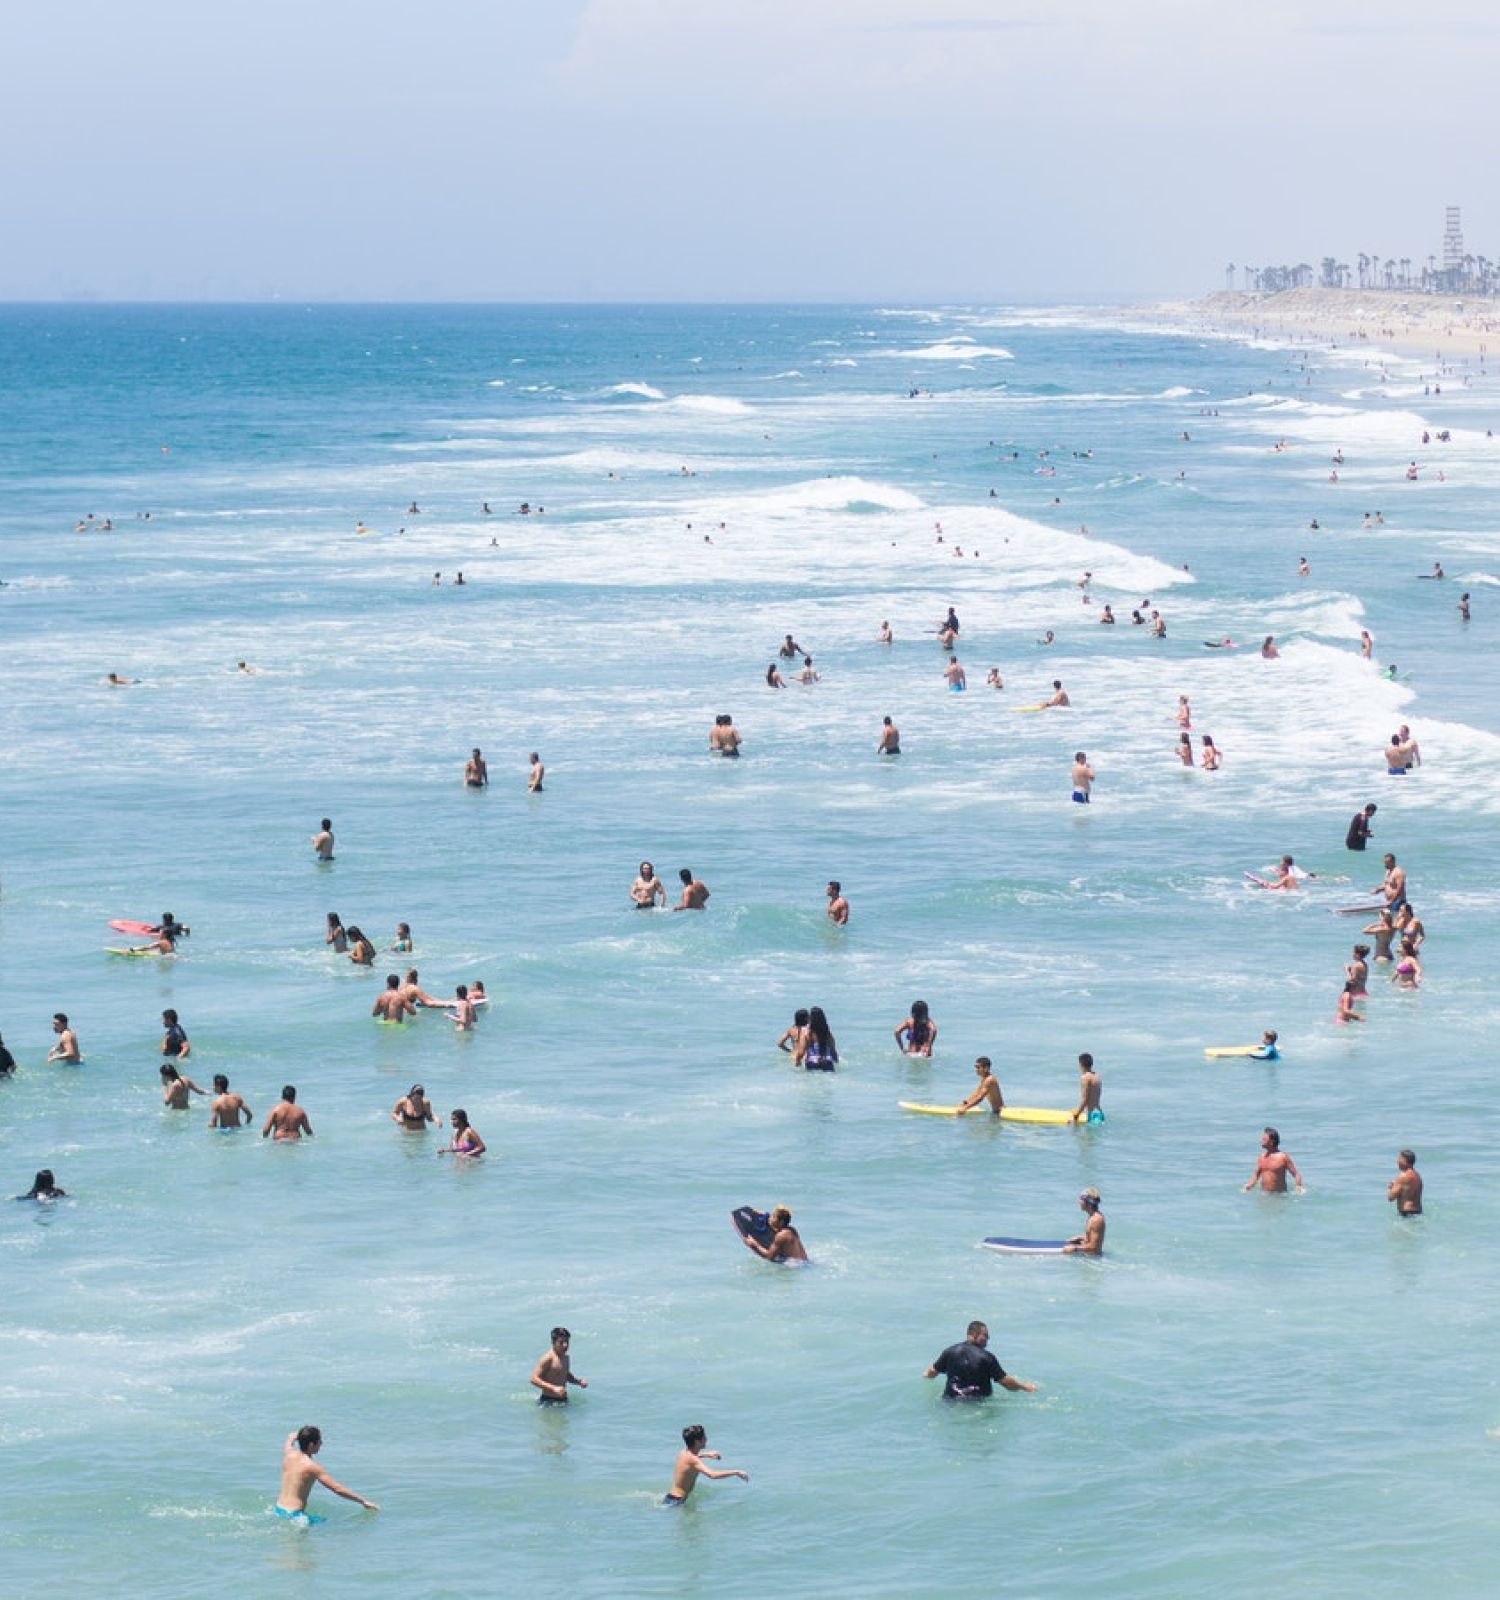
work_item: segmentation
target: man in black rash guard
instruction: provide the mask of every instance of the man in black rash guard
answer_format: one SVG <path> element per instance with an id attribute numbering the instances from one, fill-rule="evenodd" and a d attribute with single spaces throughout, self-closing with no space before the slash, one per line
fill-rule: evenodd
<path id="1" fill-rule="evenodd" d="M 1368 840 L 1372 835 L 1371 820 L 1377 809 L 1375 803 L 1370 803 L 1352 818 L 1346 836 L 1346 848 L 1353 851 L 1364 851 Z"/>
<path id="2" fill-rule="evenodd" d="M 991 1397 L 994 1382 L 1011 1391 L 1035 1392 L 1036 1384 L 1022 1381 L 1006 1373 L 996 1357 L 987 1349 L 989 1331 L 985 1322 L 974 1320 L 968 1326 L 966 1340 L 946 1348 L 923 1375 L 928 1380 L 942 1374 L 946 1378 L 944 1400 L 973 1400 Z"/>

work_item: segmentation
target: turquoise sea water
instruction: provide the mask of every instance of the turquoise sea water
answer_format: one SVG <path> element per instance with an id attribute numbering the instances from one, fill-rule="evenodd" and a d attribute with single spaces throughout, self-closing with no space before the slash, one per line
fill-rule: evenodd
<path id="1" fill-rule="evenodd" d="M 70 1200 L 0 1213 L 0 1565 L 8 1594 L 585 1595 L 1203 1595 L 1493 1592 L 1500 1395 L 1489 1357 L 1497 1309 L 1492 953 L 1500 821 L 1495 651 L 1500 395 L 1478 366 L 1431 383 L 1431 361 L 1252 345 L 1095 322 L 1080 311 L 311 308 L 0 309 L 1 1032 L 21 1067 L 0 1089 L 0 1187 L 51 1165 Z M 1385 848 L 1398 853 L 1429 933 L 1424 989 L 1398 995 L 1376 969 L 1363 1028 L 1333 1026 L 1342 969 Z M 368 1019 L 379 981 L 323 947 L 329 909 L 385 945 L 405 919 L 429 990 L 482 976 L 496 1002 L 470 1037 L 430 1014 L 399 1031 Z M 986 1052 L 1013 1103 L 1070 1107 L 1081 1049 L 1098 1058 L 1109 1123 L 1087 1132 L 907 1116 L 897 1100 L 955 1101 Z M 258 1126 L 232 1139 L 159 1105 L 161 1008 L 181 1011 L 197 1083 L 226 1071 Z M 271 1519 L 282 1438 L 317 1422 L 330 1471 L 384 1507 L 377 1517 L 330 1498 L 311 1532 Z M 974 1316 L 1035 1393 L 954 1409 L 920 1375 Z M 460 1170 L 387 1116 L 412 1082 L 471 1114 L 491 1154 Z M 1102 1262 L 998 1257 L 981 1238 L 1074 1232 L 1084 1185 L 1101 1189 L 1110 1233 Z M 734 1205 L 790 1204 L 816 1265 L 794 1273 L 752 1260 L 728 1226 Z M 656 1508 L 688 1422 L 753 1481 L 703 1485 L 681 1515 Z M 642 857 L 710 884 L 704 916 L 636 915 L 625 895 Z M 798 1074 L 773 1045 L 798 1005 L 826 1008 L 844 1059 L 834 1076 Z M 173 912 L 195 929 L 175 962 L 112 959 L 106 920 Z M 558 1321 L 590 1386 L 566 1412 L 536 1408 L 526 1377 Z M 1308 1179 L 1300 1199 L 1241 1194 L 1269 1121 Z M 1180 692 L 1226 754 L 1219 774 L 1180 770 L 1173 713 Z M 294 1149 L 255 1136 L 282 1083 L 295 1082 L 317 1138 Z M 1428 1180 L 1427 1217 L 1398 1224 L 1383 1189 L 1407 1143 Z M 763 674 L 787 630 L 813 652 L 821 683 L 770 691 Z M 903 1060 L 890 1033 L 920 995 L 941 1028 L 932 1062 Z M 1283 853 L 1336 880 L 1285 898 L 1243 884 Z M 953 603 L 970 691 L 945 693 L 933 628 Z M 1421 773 L 1390 780 L 1378 752 L 1402 720 L 1422 742 Z M 1204 1045 L 1246 1043 L 1279 1028 L 1281 1063 L 1204 1062 Z M 73 1018 L 88 1065 L 45 1067 L 53 1010 Z M 705 754 L 715 714 L 732 712 L 746 744 L 737 765 Z M 1348 816 L 1376 800 L 1374 850 L 1344 852 Z M 1100 774 L 1089 810 L 1068 801 L 1075 748 Z M 1405 679 L 1390 685 L 1357 656 L 1361 626 Z M 1201 648 L 1275 634 L 1282 660 Z M 1075 709 L 1017 718 L 1061 677 Z M 461 764 L 479 743 L 494 787 L 466 793 Z M 317 866 L 305 841 L 329 814 L 337 861 Z M 821 915 L 831 876 L 854 908 L 843 931 Z M 1164 642 L 1127 620 L 1147 596 L 1168 620 Z M 874 756 L 882 714 L 902 729 L 900 762 Z M 546 793 L 525 795 L 528 752 L 547 762 Z"/>

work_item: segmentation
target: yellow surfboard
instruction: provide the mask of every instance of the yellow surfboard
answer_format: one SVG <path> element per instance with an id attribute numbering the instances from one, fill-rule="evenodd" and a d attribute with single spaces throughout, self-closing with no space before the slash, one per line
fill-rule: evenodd
<path id="1" fill-rule="evenodd" d="M 1206 1047 L 1204 1051 L 1205 1056 L 1209 1058 L 1248 1057 L 1258 1056 L 1265 1047 L 1261 1045 L 1234 1047 Z"/>
<path id="2" fill-rule="evenodd" d="M 1068 1125 L 1070 1111 L 1041 1108 L 1014 1106 L 1006 1104 L 999 1115 L 1001 1120 L 1044 1125 Z M 988 1108 L 983 1104 L 962 1114 L 957 1106 L 945 1106 L 903 1101 L 898 1103 L 901 1109 L 920 1114 L 954 1117 L 961 1115 L 988 1115 Z"/>

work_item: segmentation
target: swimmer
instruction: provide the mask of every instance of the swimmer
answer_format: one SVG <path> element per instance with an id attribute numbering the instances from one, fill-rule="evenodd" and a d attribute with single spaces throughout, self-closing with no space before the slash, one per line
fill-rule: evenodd
<path id="1" fill-rule="evenodd" d="M 529 766 L 527 782 L 527 793 L 543 793 L 545 769 L 538 752 L 532 751 L 529 756 Z"/>
<path id="2" fill-rule="evenodd" d="M 652 863 L 644 860 L 640 865 L 639 874 L 629 890 L 630 898 L 636 909 L 650 910 L 658 903 L 664 907 L 666 902 L 666 890 L 660 879 L 656 877 Z"/>
<path id="3" fill-rule="evenodd" d="M 888 715 L 883 717 L 882 728 L 876 754 L 895 756 L 901 754 L 899 730 L 895 726 L 891 717 Z"/>
<path id="4" fill-rule="evenodd" d="M 456 586 L 465 586 L 466 582 L 461 568 L 457 573 L 454 581 Z"/>
<path id="5" fill-rule="evenodd" d="M 768 666 L 765 679 L 767 686 L 777 689 L 785 688 L 785 682 L 777 666 L 776 662 L 772 661 Z"/>
<path id="6" fill-rule="evenodd" d="M 466 1032 L 474 1029 L 477 1016 L 476 1009 L 469 995 L 469 990 L 467 984 L 459 983 L 456 987 L 453 1009 L 448 1013 L 454 1022 L 456 1032 Z"/>
<path id="7" fill-rule="evenodd" d="M 1276 878 L 1269 882 L 1257 879 L 1250 880 L 1256 887 L 1274 891 L 1296 891 L 1299 887 L 1301 874 L 1297 871 L 1293 857 L 1284 854 L 1275 869 Z"/>
<path id="8" fill-rule="evenodd" d="M 982 1101 L 987 1102 L 992 1115 L 998 1119 L 1004 1108 L 1003 1094 L 993 1072 L 991 1060 L 986 1055 L 975 1059 L 974 1070 L 979 1081 L 975 1090 L 955 1108 L 958 1115 L 965 1115 L 970 1111 L 977 1108 Z"/>
<path id="9" fill-rule="evenodd" d="M 1280 653 L 1274 641 L 1274 636 L 1266 636 L 1260 651 L 1262 659 L 1279 659 Z"/>
<path id="10" fill-rule="evenodd" d="M 1352 818 L 1346 833 L 1346 850 L 1363 852 L 1367 842 L 1373 835 L 1372 820 L 1378 809 L 1376 803 L 1368 803 Z"/>
<path id="11" fill-rule="evenodd" d="M 351 925 L 347 931 L 350 946 L 347 958 L 354 964 L 364 966 L 373 966 L 375 951 L 372 943 L 357 926 Z"/>
<path id="12" fill-rule="evenodd" d="M 1243 1187 L 1243 1192 L 1248 1192 L 1258 1186 L 1265 1193 L 1286 1193 L 1288 1172 L 1294 1181 L 1297 1193 L 1304 1193 L 1303 1182 L 1292 1158 L 1280 1150 L 1280 1135 L 1276 1129 L 1268 1126 L 1264 1130 L 1260 1141 L 1262 1153 L 1258 1159 L 1251 1178 Z"/>
<path id="13" fill-rule="evenodd" d="M 876 642 L 888 645 L 893 644 L 893 635 L 888 621 L 881 622 Z"/>
<path id="14" fill-rule="evenodd" d="M 1181 693 L 1178 698 L 1178 705 L 1175 715 L 1175 720 L 1181 729 L 1191 729 L 1191 712 L 1189 699 L 1187 695 Z"/>
<path id="15" fill-rule="evenodd" d="M 414 968 L 408 969 L 400 986 L 400 992 L 414 1009 L 419 1006 L 439 1009 L 451 1003 L 429 994 L 420 987 L 418 970 Z"/>
<path id="16" fill-rule="evenodd" d="M 406 1131 L 425 1131 L 427 1124 L 438 1125 L 438 1120 L 422 1084 L 413 1084 L 406 1095 L 397 1101 L 391 1112 L 391 1119 Z"/>
<path id="17" fill-rule="evenodd" d="M 487 764 L 482 755 L 480 747 L 473 747 L 470 758 L 465 763 L 463 778 L 464 785 L 469 788 L 480 789 L 487 787 L 488 783 Z"/>
<path id="18" fill-rule="evenodd" d="M 181 1075 L 176 1067 L 170 1064 L 164 1064 L 158 1069 L 163 1085 L 162 1097 L 164 1108 L 176 1110 L 188 1110 L 190 1094 L 195 1093 L 201 1096 L 207 1095 L 194 1081 Z"/>
<path id="19" fill-rule="evenodd" d="M 1338 999 L 1334 1021 L 1341 1026 L 1350 1022 L 1362 1022 L 1366 1020 L 1356 1009 L 1356 997 L 1352 981 L 1347 979 Z"/>
<path id="20" fill-rule="evenodd" d="M 1397 988 L 1410 991 L 1419 988 L 1422 978 L 1422 967 L 1417 955 L 1416 945 L 1411 938 L 1402 938 L 1399 949 L 1399 958 L 1391 975 L 1391 981 Z"/>
<path id="21" fill-rule="evenodd" d="M 475 979 L 469 986 L 469 998 L 475 1007 L 486 1006 L 490 1003 L 483 979 Z"/>
<path id="22" fill-rule="evenodd" d="M 335 841 L 330 818 L 321 819 L 320 830 L 310 837 L 317 858 L 321 861 L 334 861 L 334 845 Z"/>
<path id="23" fill-rule="evenodd" d="M 777 1206 L 769 1214 L 768 1222 L 772 1235 L 771 1244 L 763 1246 L 747 1235 L 741 1236 L 746 1246 L 763 1259 L 780 1263 L 807 1262 L 808 1257 L 798 1231 L 792 1224 L 792 1213 L 784 1206 Z"/>
<path id="24" fill-rule="evenodd" d="M 1387 1200 L 1397 1205 L 1397 1216 L 1406 1217 L 1422 1215 L 1423 1181 L 1416 1169 L 1416 1158 L 1412 1149 L 1402 1149 L 1398 1154 L 1397 1162 L 1398 1168 L 1397 1176 L 1388 1183 Z"/>
<path id="25" fill-rule="evenodd" d="M 1080 1084 L 1080 1102 L 1069 1115 L 1069 1122 L 1075 1124 L 1082 1120 L 1090 1124 L 1101 1123 L 1105 1120 L 1101 1105 L 1102 1081 L 1095 1067 L 1091 1053 L 1083 1052 L 1078 1057 Z"/>
<path id="26" fill-rule="evenodd" d="M 46 1057 L 48 1063 L 60 1062 L 77 1065 L 82 1064 L 83 1060 L 76 1034 L 70 1025 L 66 1014 L 60 1012 L 53 1015 L 52 1028 L 57 1037 L 57 1042 L 49 1051 Z"/>
<path id="27" fill-rule="evenodd" d="M 730 759 L 736 759 L 740 756 L 741 737 L 733 724 L 732 717 L 727 714 L 718 714 L 709 735 L 709 748 L 711 753 Z"/>
<path id="28" fill-rule="evenodd" d="M 808 1010 L 799 1008 L 794 1013 L 793 1021 L 777 1042 L 777 1049 L 793 1055 L 795 1063 L 800 1063 L 805 1052 L 807 1031 L 811 1015 Z"/>
<path id="29" fill-rule="evenodd" d="M 1425 940 L 1425 927 L 1408 900 L 1402 903 L 1395 916 L 1395 928 L 1404 939 L 1410 939 L 1414 947 L 1419 948 Z"/>
<path id="30" fill-rule="evenodd" d="M 963 692 L 966 688 L 966 674 L 955 655 L 950 655 L 948 664 L 945 668 L 943 674 L 944 679 L 950 691 L 955 692 Z"/>
<path id="31" fill-rule="evenodd" d="M 704 883 L 696 879 L 688 867 L 679 870 L 679 879 L 682 885 L 681 898 L 679 904 L 672 908 L 674 912 L 687 911 L 703 911 L 706 907 L 706 903 L 710 896 L 710 891 Z"/>
<path id="32" fill-rule="evenodd" d="M 1406 900 L 1407 879 L 1405 869 L 1399 866 L 1395 856 L 1387 852 L 1383 858 L 1385 875 L 1381 883 L 1373 887 L 1372 892 L 1379 892 L 1385 895 L 1388 909 L 1394 914 L 1398 911 Z"/>
<path id="33" fill-rule="evenodd" d="M 953 1401 L 970 1401 L 990 1398 L 996 1383 L 1008 1391 L 1034 1393 L 1037 1386 L 1009 1375 L 992 1352 L 988 1351 L 989 1331 L 985 1323 L 976 1319 L 968 1324 L 965 1340 L 944 1349 L 923 1375 L 926 1380 L 942 1375 L 945 1379 L 943 1399 Z"/>
<path id="34" fill-rule="evenodd" d="M 1456 607 L 1462 622 L 1466 623 L 1470 622 L 1470 592 L 1463 592 Z"/>
<path id="35" fill-rule="evenodd" d="M 583 1389 L 589 1387 L 586 1380 L 572 1372 L 570 1362 L 571 1333 L 565 1326 L 552 1328 L 550 1335 L 550 1348 L 537 1360 L 530 1377 L 530 1384 L 539 1390 L 539 1404 L 566 1404 L 568 1400 L 567 1387 L 571 1384 Z"/>
<path id="36" fill-rule="evenodd" d="M 386 988 L 373 1002 L 370 1014 L 386 1022 L 396 1023 L 415 1013 L 415 1006 L 402 990 L 400 977 L 395 972 L 386 976 Z"/>
<path id="37" fill-rule="evenodd" d="M 1116 619 L 1114 615 L 1110 604 L 1106 603 L 1103 607 L 1101 614 L 1097 620 L 1100 625 L 1112 625 L 1116 624 Z"/>
<path id="38" fill-rule="evenodd" d="M 240 1095 L 230 1091 L 228 1076 L 221 1073 L 213 1076 L 213 1088 L 215 1096 L 211 1103 L 209 1128 L 213 1129 L 226 1130 L 238 1129 L 241 1125 L 250 1126 L 253 1120 L 253 1114 Z"/>
<path id="39" fill-rule="evenodd" d="M 1345 964 L 1344 970 L 1347 982 L 1353 985 L 1353 998 L 1357 1000 L 1367 998 L 1367 987 L 1369 972 L 1368 958 L 1370 953 L 1370 946 L 1360 942 L 1352 947 L 1351 960 Z"/>
<path id="40" fill-rule="evenodd" d="M 124 677 L 114 672 L 110 672 L 104 681 L 111 686 L 130 686 L 138 684 L 141 680 Z"/>
<path id="41" fill-rule="evenodd" d="M 250 675 L 256 675 L 259 669 L 249 664 L 243 660 L 237 661 L 237 671 L 243 674 Z"/>
<path id="42" fill-rule="evenodd" d="M 1383 753 L 1386 761 L 1388 775 L 1406 776 L 1415 762 L 1415 755 L 1411 745 L 1403 744 L 1399 734 L 1393 734 Z"/>
<path id="43" fill-rule="evenodd" d="M 1398 735 L 1403 746 L 1409 749 L 1414 765 L 1418 767 L 1422 766 L 1422 759 L 1420 747 L 1412 736 L 1409 726 L 1403 723 L 1398 730 Z"/>
<path id="44" fill-rule="evenodd" d="M 1299 577 L 1305 577 L 1310 575 L 1310 567 L 1305 557 L 1299 557 L 1297 567 Z"/>
<path id="45" fill-rule="evenodd" d="M 716 1481 L 732 1478 L 738 1478 L 749 1483 L 749 1473 L 740 1469 L 712 1469 L 703 1464 L 707 1461 L 722 1459 L 717 1451 L 706 1450 L 707 1434 L 701 1425 L 692 1425 L 681 1430 L 684 1446 L 678 1453 L 674 1464 L 671 1488 L 663 1497 L 663 1506 L 681 1506 L 686 1502 L 700 1476 Z"/>
<path id="46" fill-rule="evenodd" d="M 945 618 L 940 626 L 940 631 L 945 631 L 954 636 L 958 635 L 961 630 L 955 609 L 950 604 Z"/>
<path id="47" fill-rule="evenodd" d="M 793 1064 L 810 1071 L 835 1071 L 839 1060 L 836 1043 L 823 1008 L 815 1006 L 809 1009 L 807 1025 L 798 1049 L 793 1054 Z"/>
<path id="48" fill-rule="evenodd" d="M 273 1135 L 276 1142 L 299 1141 L 303 1136 L 312 1137 L 313 1131 L 305 1110 L 296 1105 L 296 1087 L 289 1084 L 283 1087 L 281 1102 L 269 1113 L 262 1130 L 262 1139 Z"/>
<path id="49" fill-rule="evenodd" d="M 905 1055 L 930 1058 L 937 1035 L 937 1026 L 930 1017 L 928 1004 L 919 998 L 911 1003 L 910 1014 L 893 1031 L 896 1041 Z"/>
<path id="50" fill-rule="evenodd" d="M 1090 1187 L 1081 1192 L 1078 1198 L 1078 1205 L 1087 1217 L 1084 1233 L 1069 1239 L 1062 1247 L 1064 1253 L 1077 1253 L 1101 1256 L 1106 1230 L 1106 1221 L 1101 1210 L 1101 1199 L 1097 1189 Z"/>
<path id="51" fill-rule="evenodd" d="M 337 912 L 331 910 L 326 916 L 325 945 L 330 945 L 335 953 L 342 954 L 347 953 L 348 945 L 347 933 Z"/>
<path id="52" fill-rule="evenodd" d="M 797 675 L 797 681 L 809 686 L 820 681 L 820 675 L 814 667 L 812 657 L 805 654 L 801 671 Z"/>
<path id="53" fill-rule="evenodd" d="M 8 1077 L 14 1074 L 16 1070 L 16 1063 L 13 1055 L 0 1038 L 0 1078 Z"/>
<path id="54" fill-rule="evenodd" d="M 1043 637 L 1037 640 L 1037 644 L 1041 646 L 1051 646 L 1055 641 L 1055 635 L 1053 630 L 1047 629 Z"/>
<path id="55" fill-rule="evenodd" d="M 830 880 L 826 886 L 825 892 L 828 902 L 826 913 L 828 920 L 838 926 L 846 925 L 849 919 L 849 905 L 842 893 L 840 883 L 836 880 Z"/>
<path id="56" fill-rule="evenodd" d="M 13 1197 L 18 1201 L 29 1201 L 46 1202 L 66 1197 L 66 1191 L 57 1186 L 52 1171 L 48 1169 L 39 1169 L 35 1175 L 31 1189 L 24 1194 Z"/>
<path id="57" fill-rule="evenodd" d="M 1191 734 L 1185 731 L 1180 734 L 1176 749 L 1176 753 L 1182 765 L 1190 770 L 1194 764 L 1194 758 Z"/>
<path id="58" fill-rule="evenodd" d="M 410 927 L 406 922 L 399 922 L 396 929 L 395 936 L 389 950 L 393 952 L 404 953 L 411 953 L 414 947 Z"/>
<path id="59" fill-rule="evenodd" d="M 168 1008 L 162 1012 L 162 1021 L 165 1031 L 160 1050 L 161 1055 L 177 1060 L 185 1060 L 191 1054 L 191 1046 L 185 1031 L 182 1027 L 176 1009 Z"/>
<path id="60" fill-rule="evenodd" d="M 1276 1030 L 1264 1030 L 1260 1043 L 1252 1053 L 1252 1059 L 1267 1060 L 1280 1060 L 1278 1041 L 1279 1036 Z"/>
<path id="61" fill-rule="evenodd" d="M 339 1483 L 315 1459 L 322 1443 L 322 1434 L 316 1426 L 305 1426 L 286 1437 L 283 1453 L 280 1491 L 274 1508 L 277 1516 L 307 1525 L 323 1520 L 308 1513 L 306 1508 L 313 1486 L 320 1484 L 339 1497 L 353 1501 L 369 1511 L 379 1511 L 377 1505 Z"/>
<path id="62" fill-rule="evenodd" d="M 1085 751 L 1076 751 L 1071 771 L 1072 799 L 1076 804 L 1091 804 L 1091 787 L 1096 775 L 1093 768 L 1089 765 Z"/>
<path id="63" fill-rule="evenodd" d="M 1204 770 L 1213 771 L 1219 770 L 1222 763 L 1222 752 L 1216 745 L 1211 735 L 1205 733 L 1201 737 L 1201 764 Z"/>
<path id="64" fill-rule="evenodd" d="M 485 1154 L 486 1144 L 475 1129 L 471 1126 L 466 1111 L 460 1108 L 452 1111 L 450 1117 L 453 1134 L 451 1144 L 439 1148 L 438 1154 L 452 1154 L 462 1157 L 476 1158 Z"/>
<path id="65" fill-rule="evenodd" d="M 1394 921 L 1394 913 L 1391 908 L 1387 907 L 1381 910 L 1375 923 L 1366 926 L 1360 931 L 1371 935 L 1375 941 L 1375 961 L 1382 964 L 1393 960 L 1390 947 L 1397 933 Z"/>
<path id="66" fill-rule="evenodd" d="M 986 678 L 986 685 L 999 691 L 1005 688 L 998 667 L 991 666 Z"/>
<path id="67" fill-rule="evenodd" d="M 1166 638 L 1166 627 L 1165 622 L 1158 611 L 1152 610 L 1151 636 L 1157 638 Z"/>
<path id="68" fill-rule="evenodd" d="M 789 633 L 784 636 L 784 640 L 778 652 L 779 656 L 783 659 L 795 660 L 798 656 L 805 654 L 801 646 L 796 643 L 792 635 Z"/>
<path id="69" fill-rule="evenodd" d="M 1060 680 L 1053 680 L 1053 695 L 1043 703 L 1044 708 L 1070 707 L 1071 702 Z"/>

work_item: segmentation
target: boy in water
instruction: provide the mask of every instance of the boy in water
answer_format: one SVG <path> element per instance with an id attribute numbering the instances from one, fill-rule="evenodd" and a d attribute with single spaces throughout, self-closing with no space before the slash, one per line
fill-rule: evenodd
<path id="1" fill-rule="evenodd" d="M 1304 1187 L 1298 1170 L 1289 1155 L 1281 1151 L 1279 1131 L 1269 1126 L 1263 1130 L 1261 1141 L 1262 1152 L 1250 1179 L 1243 1187 L 1246 1193 L 1258 1185 L 1264 1193 L 1287 1193 L 1287 1174 L 1291 1173 L 1298 1194 L 1303 1193 Z"/>
<path id="2" fill-rule="evenodd" d="M 213 1087 L 216 1097 L 211 1104 L 210 1129 L 234 1130 L 241 1126 L 241 1116 L 243 1113 L 243 1125 L 248 1126 L 253 1120 L 253 1114 L 240 1095 L 230 1092 L 228 1077 L 221 1073 L 213 1076 Z"/>
<path id="3" fill-rule="evenodd" d="M 1105 1119 L 1100 1103 L 1103 1082 L 1094 1067 L 1094 1059 L 1090 1053 L 1082 1052 L 1078 1058 L 1080 1081 L 1080 1100 L 1078 1106 L 1069 1114 L 1069 1122 L 1075 1124 L 1083 1118 L 1090 1124 L 1103 1123 Z"/>
<path id="4" fill-rule="evenodd" d="M 980 1082 L 973 1093 L 957 1107 L 957 1114 L 962 1115 L 975 1108 L 983 1101 L 987 1100 L 992 1114 L 998 1118 L 1003 1110 L 1003 1095 L 997 1080 L 993 1074 L 991 1060 L 986 1056 L 979 1056 L 974 1063 L 974 1070 Z"/>
<path id="5" fill-rule="evenodd" d="M 304 1426 L 287 1437 L 284 1445 L 280 1491 L 274 1509 L 277 1516 L 308 1527 L 325 1519 L 307 1512 L 306 1507 L 312 1488 L 319 1483 L 336 1495 L 355 1502 L 370 1511 L 378 1511 L 379 1507 L 336 1481 L 315 1459 L 322 1442 L 321 1431 L 315 1426 Z"/>
<path id="6" fill-rule="evenodd" d="M 572 1373 L 569 1353 L 571 1338 L 570 1331 L 564 1327 L 553 1327 L 550 1336 L 550 1349 L 539 1358 L 530 1377 L 530 1384 L 540 1391 L 538 1404 L 567 1404 L 567 1385 L 573 1384 L 581 1388 L 589 1387 L 586 1380 Z"/>
<path id="7" fill-rule="evenodd" d="M 682 1430 L 684 1448 L 679 1451 L 674 1464 L 672 1484 L 662 1501 L 663 1506 L 680 1506 L 685 1503 L 700 1475 L 714 1481 L 737 1477 L 748 1483 L 749 1473 L 740 1469 L 713 1469 L 704 1465 L 705 1461 L 722 1459 L 718 1452 L 705 1449 L 707 1438 L 705 1429 L 700 1425 L 691 1425 Z"/>

